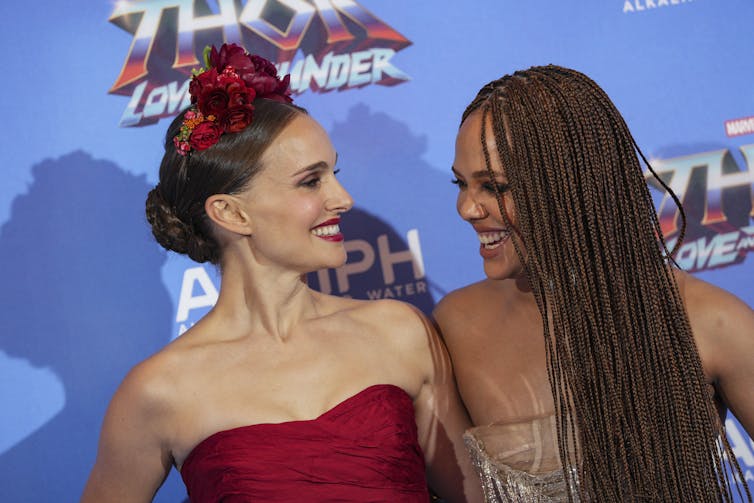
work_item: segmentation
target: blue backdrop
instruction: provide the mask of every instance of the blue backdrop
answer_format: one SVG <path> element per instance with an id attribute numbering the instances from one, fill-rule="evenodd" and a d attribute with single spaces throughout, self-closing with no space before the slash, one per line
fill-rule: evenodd
<path id="1" fill-rule="evenodd" d="M 293 78 L 300 102 L 327 128 L 339 153 L 340 179 L 355 198 L 357 208 L 343 220 L 350 260 L 344 268 L 312 276 L 312 283 L 329 292 L 366 298 L 394 297 L 412 302 L 427 312 L 444 293 L 483 277 L 476 236 L 455 214 L 455 188 L 449 183 L 454 140 L 461 112 L 481 85 L 506 73 L 533 65 L 553 63 L 580 69 L 602 85 L 623 113 L 640 146 L 684 200 L 692 221 L 680 258 L 681 265 L 754 305 L 754 225 L 751 220 L 754 185 L 754 76 L 751 27 L 754 5 L 750 0 L 640 0 L 416 2 L 397 0 L 240 0 L 43 1 L 0 4 L 4 75 L 0 82 L 3 129 L 0 138 L 4 160 L 0 196 L 0 501 L 76 501 L 94 460 L 99 429 L 108 400 L 128 369 L 170 341 L 202 316 L 215 300 L 218 283 L 215 270 L 162 251 L 150 236 L 143 213 L 144 196 L 156 180 L 167 116 L 184 102 L 186 73 L 203 45 L 233 39 L 276 60 Z M 754 489 L 754 444 L 731 418 L 728 434 L 750 485 Z M 157 496 L 159 502 L 182 501 L 186 494 L 175 471 Z M 675 212 L 656 191 L 664 229 L 673 239 Z"/>

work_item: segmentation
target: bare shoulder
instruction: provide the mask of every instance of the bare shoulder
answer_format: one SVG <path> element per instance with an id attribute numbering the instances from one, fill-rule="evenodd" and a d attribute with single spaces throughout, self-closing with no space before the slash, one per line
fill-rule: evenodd
<path id="1" fill-rule="evenodd" d="M 453 291 L 446 295 L 437 305 L 432 314 L 433 318 L 441 332 L 444 339 L 452 338 L 458 332 L 463 332 L 472 324 L 474 320 L 479 318 L 486 306 L 492 304 L 489 299 L 495 299 L 494 305 L 498 308 L 502 303 L 497 301 L 501 293 L 500 285 L 492 280 L 486 279 Z"/>
<path id="2" fill-rule="evenodd" d="M 754 315 L 754 311 L 745 303 L 741 299 L 721 288 L 704 281 L 682 271 L 677 271 L 675 274 L 693 329 L 715 332 L 735 328 L 736 324 L 748 319 Z"/>
<path id="3" fill-rule="evenodd" d="M 436 306 L 435 311 L 446 309 L 453 309 L 475 300 L 488 294 L 491 288 L 491 280 L 485 279 L 452 291 L 444 296 Z"/>
<path id="4" fill-rule="evenodd" d="M 683 272 L 675 272 L 676 278 L 689 318 L 690 325 L 706 371 L 714 378 L 720 368 L 725 365 L 745 348 L 750 348 L 754 343 L 754 311 L 741 299 L 723 289 Z"/>
<path id="5" fill-rule="evenodd" d="M 439 351 L 438 346 L 441 342 L 429 319 L 417 308 L 407 303 L 391 299 L 371 300 L 344 299 L 338 303 L 341 307 L 335 314 L 338 318 L 337 325 L 355 335 L 360 342 L 362 350 L 369 348 L 369 352 L 383 362 L 381 366 L 383 371 L 391 367 L 394 377 L 402 376 L 405 383 L 404 389 L 415 391 L 409 393 L 414 397 L 418 391 L 417 385 L 428 380 L 432 374 L 433 356 Z"/>
<path id="6" fill-rule="evenodd" d="M 401 301 L 389 299 L 371 300 L 363 300 L 343 299 L 343 308 L 339 313 L 355 331 L 372 340 L 377 340 L 394 354 L 412 355 L 420 359 L 424 358 L 431 344 L 431 339 L 435 334 L 432 324 L 426 316 L 417 308 L 410 304 Z"/>
<path id="7" fill-rule="evenodd" d="M 130 370 L 121 383 L 113 397 L 108 414 L 123 411 L 136 418 L 142 416 L 149 419 L 149 423 L 157 425 L 159 419 L 166 416 L 174 406 L 175 396 L 175 382 L 179 380 L 177 375 L 180 365 L 178 353 L 175 349 L 168 347 L 138 364 Z"/>
<path id="8" fill-rule="evenodd" d="M 384 334 L 389 337 L 397 334 L 403 339 L 416 337 L 420 339 L 425 339 L 428 321 L 424 315 L 415 307 L 407 303 L 391 299 L 369 300 L 349 300 L 343 313 L 347 315 L 354 323 L 374 332 Z"/>
<path id="9" fill-rule="evenodd" d="M 433 316 L 436 320 L 440 318 L 444 319 L 451 316 L 463 315 L 469 315 L 469 307 L 478 304 L 480 300 L 485 298 L 490 295 L 492 289 L 490 280 L 485 279 L 450 292 L 444 296 L 436 306 L 433 312 Z"/>
<path id="10" fill-rule="evenodd" d="M 171 439 L 171 424 L 175 416 L 170 374 L 170 369 L 174 364 L 174 350 L 164 350 L 135 366 L 126 376 L 115 393 L 108 407 L 102 427 L 96 461 L 86 485 L 81 502 L 108 501 L 150 501 L 169 471 L 174 459 L 169 446 Z"/>
<path id="11" fill-rule="evenodd" d="M 204 358 L 206 344 L 202 342 L 209 328 L 206 323 L 200 322 L 159 351 L 133 367 L 125 377 L 114 395 L 111 407 L 123 408 L 133 414 L 142 413 L 148 417 L 150 424 L 159 425 L 159 420 L 164 418 L 166 423 L 170 423 L 171 418 L 186 398 L 184 389 L 192 387 L 186 384 L 192 381 Z"/>

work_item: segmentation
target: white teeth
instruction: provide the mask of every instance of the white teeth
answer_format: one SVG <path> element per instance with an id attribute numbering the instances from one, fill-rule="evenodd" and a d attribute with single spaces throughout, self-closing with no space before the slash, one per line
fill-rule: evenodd
<path id="1" fill-rule="evenodd" d="M 502 240 L 508 236 L 509 236 L 510 232 L 506 230 L 502 231 L 488 232 L 479 233 L 477 234 L 481 244 L 487 249 L 492 249 L 496 248 L 502 244 Z"/>
<path id="2" fill-rule="evenodd" d="M 320 236 L 332 236 L 338 234 L 340 231 L 339 224 L 323 226 L 315 228 L 311 231 L 313 235 Z"/>

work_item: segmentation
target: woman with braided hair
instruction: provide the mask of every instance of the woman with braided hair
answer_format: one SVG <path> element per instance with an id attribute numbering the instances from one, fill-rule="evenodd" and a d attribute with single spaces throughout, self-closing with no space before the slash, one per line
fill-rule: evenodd
<path id="1" fill-rule="evenodd" d="M 465 501 L 480 491 L 470 464 L 464 493 L 463 461 L 468 459 L 461 440 L 468 421 L 457 394 L 446 351 L 429 322 L 409 305 L 390 301 L 361 301 L 321 294 L 306 286 L 306 273 L 342 265 L 347 257 L 338 223 L 354 202 L 335 177 L 337 155 L 324 129 L 303 110 L 289 102 L 288 78 L 278 79 L 274 65 L 231 44 L 205 54 L 207 69 L 195 74 L 189 88 L 193 103 L 168 129 L 158 183 L 148 196 L 145 210 L 155 238 L 163 247 L 221 267 L 222 278 L 218 301 L 210 312 L 176 340 L 134 368 L 119 387 L 106 413 L 97 459 L 83 495 L 82 502 L 150 502 L 173 466 L 180 472 L 193 503 L 385 501 L 427 503 L 427 482 L 449 502 Z"/>
<path id="2" fill-rule="evenodd" d="M 751 435 L 754 431 L 754 311 L 734 296 L 673 268 L 637 155 L 638 150 L 623 119 L 603 90 L 582 73 L 552 65 L 517 72 L 485 85 L 465 111 L 457 138 L 453 171 L 459 188 L 457 210 L 479 235 L 486 279 L 449 294 L 436 308 L 435 317 L 450 352 L 460 392 L 474 425 L 464 436 L 483 483 L 487 501 L 712 502 L 752 498 L 746 486 L 735 482 L 743 476 L 725 436 L 723 416 L 729 408 Z"/>

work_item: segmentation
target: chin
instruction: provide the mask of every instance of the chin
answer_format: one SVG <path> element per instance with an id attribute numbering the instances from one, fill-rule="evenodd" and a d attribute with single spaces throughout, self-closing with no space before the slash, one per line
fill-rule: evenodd
<path id="1" fill-rule="evenodd" d="M 322 266 L 321 269 L 332 268 L 337 268 L 342 266 L 346 263 L 347 257 L 345 250 L 337 256 L 335 254 L 326 261 L 327 263 Z"/>
<path id="2" fill-rule="evenodd" d="M 484 273 L 488 279 L 501 280 L 513 278 L 519 276 L 523 271 L 519 264 L 512 264 L 509 262 L 501 263 L 497 263 L 493 261 L 487 260 L 484 263 Z"/>

